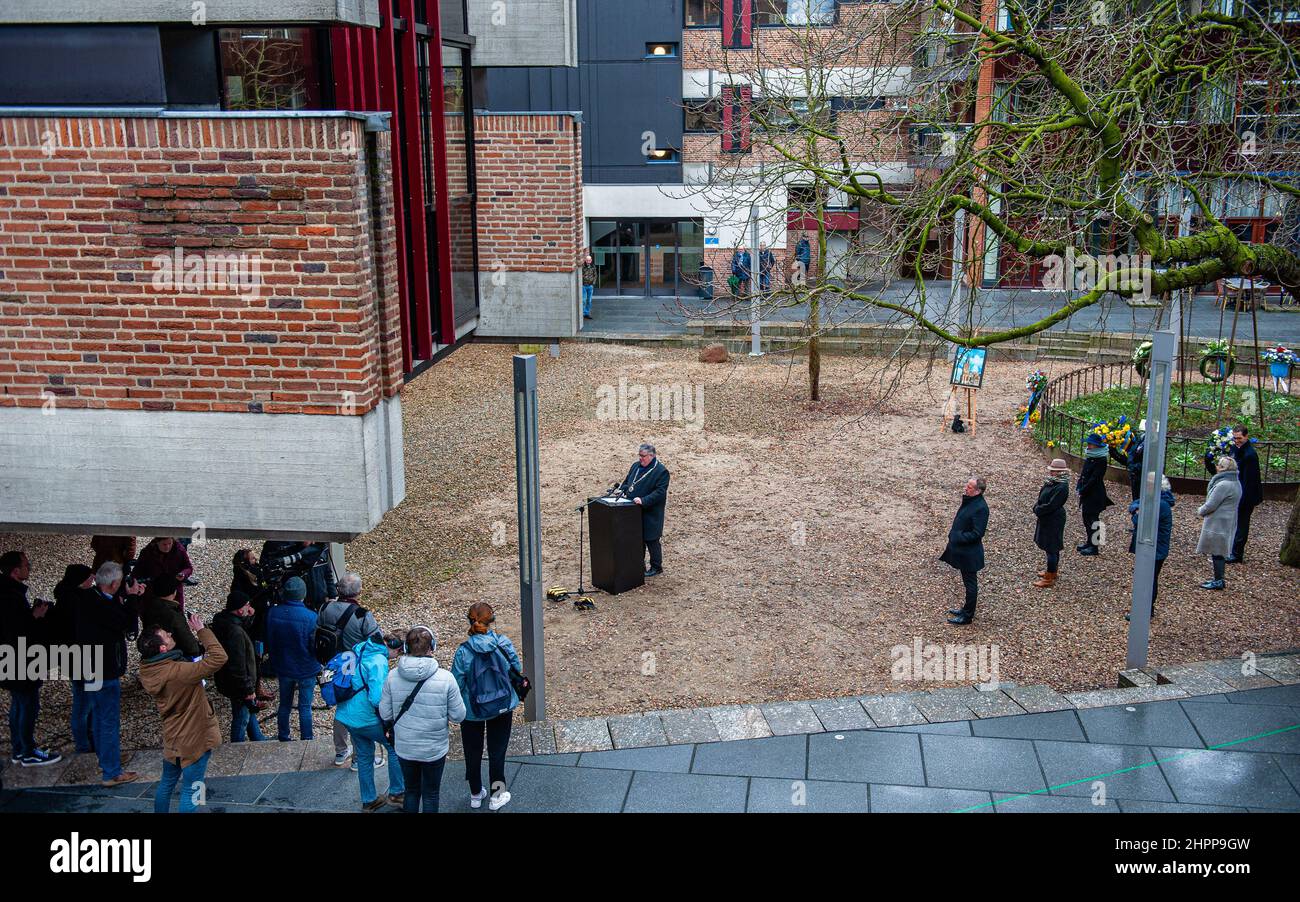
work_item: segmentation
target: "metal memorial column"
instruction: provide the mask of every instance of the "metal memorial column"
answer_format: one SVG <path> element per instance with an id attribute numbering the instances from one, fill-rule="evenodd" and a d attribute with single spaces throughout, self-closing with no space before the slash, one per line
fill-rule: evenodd
<path id="1" fill-rule="evenodd" d="M 540 488 L 538 446 L 537 357 L 530 355 L 514 355 L 513 361 L 520 593 L 524 673 L 532 684 L 532 690 L 524 701 L 526 721 L 545 720 L 541 537 L 540 532 Z"/>

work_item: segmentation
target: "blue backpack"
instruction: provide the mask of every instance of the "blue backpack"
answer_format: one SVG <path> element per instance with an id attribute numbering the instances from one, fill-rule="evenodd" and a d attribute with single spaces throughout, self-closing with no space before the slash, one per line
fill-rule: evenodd
<path id="1" fill-rule="evenodd" d="M 352 650 L 346 650 L 335 655 L 329 660 L 317 678 L 321 696 L 327 707 L 334 707 L 347 701 L 362 691 L 365 687 L 358 657 Z"/>
<path id="2" fill-rule="evenodd" d="M 471 711 L 475 719 L 491 719 L 509 710 L 512 690 L 508 667 L 499 647 L 487 652 L 473 652 L 474 658 L 468 673 L 468 695 Z"/>

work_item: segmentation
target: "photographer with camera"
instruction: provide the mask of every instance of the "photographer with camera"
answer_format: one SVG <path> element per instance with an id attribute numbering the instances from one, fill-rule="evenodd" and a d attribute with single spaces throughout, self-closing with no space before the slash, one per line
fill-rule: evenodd
<path id="1" fill-rule="evenodd" d="M 264 579 L 261 566 L 251 549 L 241 548 L 235 552 L 232 562 L 232 578 L 229 595 L 241 594 L 247 597 L 255 613 L 246 631 L 253 644 L 258 671 L 255 692 L 255 707 L 260 709 L 262 703 L 275 698 L 275 692 L 265 690 L 261 683 L 267 613 L 272 602 L 272 589 Z"/>
<path id="2" fill-rule="evenodd" d="M 286 580 L 292 577 L 300 577 L 308 591 L 303 603 L 312 612 L 318 611 L 329 600 L 337 596 L 336 579 L 327 543 L 268 541 L 263 546 L 260 561 L 263 577 L 273 588 L 273 604 L 278 603 Z"/>

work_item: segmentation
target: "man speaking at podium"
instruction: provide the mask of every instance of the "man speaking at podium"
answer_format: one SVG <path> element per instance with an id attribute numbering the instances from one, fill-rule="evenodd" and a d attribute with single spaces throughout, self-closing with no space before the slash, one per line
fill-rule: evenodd
<path id="1" fill-rule="evenodd" d="M 647 442 L 639 446 L 637 462 L 632 465 L 626 478 L 619 487 L 622 494 L 641 507 L 643 538 L 650 560 L 650 565 L 645 574 L 646 578 L 662 574 L 662 555 L 660 539 L 663 531 L 665 502 L 670 478 L 669 471 L 657 460 L 655 447 Z"/>

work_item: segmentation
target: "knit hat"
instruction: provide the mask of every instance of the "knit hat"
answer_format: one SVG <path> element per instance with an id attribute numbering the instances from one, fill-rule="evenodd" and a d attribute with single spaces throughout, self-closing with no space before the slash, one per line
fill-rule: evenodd
<path id="1" fill-rule="evenodd" d="M 286 601 L 304 601 L 307 594 L 307 590 L 304 581 L 298 577 L 291 577 L 283 584 L 283 596 Z"/>
<path id="2" fill-rule="evenodd" d="M 162 574 L 153 578 L 150 584 L 153 595 L 160 598 L 173 595 L 178 591 L 180 584 L 176 579 L 168 575 Z"/>
<path id="3" fill-rule="evenodd" d="M 1065 460 L 1058 458 L 1052 460 L 1049 466 L 1049 471 L 1068 471 L 1069 467 Z"/>
<path id="4" fill-rule="evenodd" d="M 251 602 L 251 598 L 244 592 L 237 590 L 232 590 L 229 594 L 225 606 L 225 610 L 230 611 L 240 610 Z"/>
<path id="5" fill-rule="evenodd" d="M 1099 434 L 1095 433 L 1089 433 L 1086 437 L 1086 443 L 1100 447 L 1106 444 L 1105 440 Z"/>

